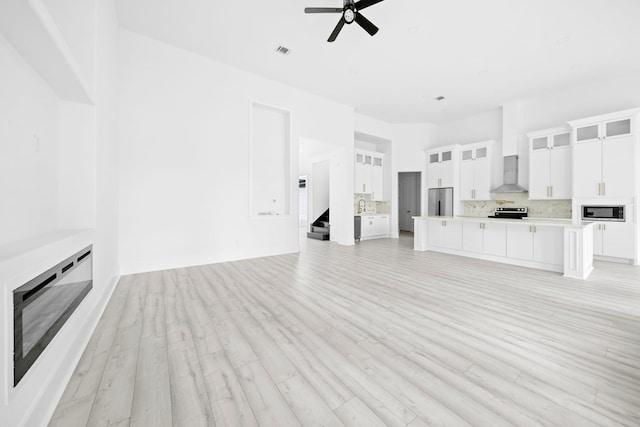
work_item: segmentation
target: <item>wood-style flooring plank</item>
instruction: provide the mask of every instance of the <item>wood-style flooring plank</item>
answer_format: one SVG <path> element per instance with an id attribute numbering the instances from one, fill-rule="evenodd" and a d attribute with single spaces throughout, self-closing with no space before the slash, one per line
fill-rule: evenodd
<path id="1" fill-rule="evenodd" d="M 303 240 L 300 253 L 127 276 L 121 279 L 50 422 L 52 426 L 134 426 L 145 425 L 204 426 L 324 425 L 421 427 L 427 425 L 640 426 L 640 267 L 598 262 L 588 281 L 563 278 L 560 274 L 437 253 L 412 251 L 412 239 L 403 238 L 371 240 L 349 247 L 327 242 Z"/>
<path id="2" fill-rule="evenodd" d="M 137 275 L 132 282 L 119 319 L 118 326 L 100 384 L 87 424 L 96 427 L 108 426 L 130 420 L 137 369 L 146 293 L 148 275 Z"/>

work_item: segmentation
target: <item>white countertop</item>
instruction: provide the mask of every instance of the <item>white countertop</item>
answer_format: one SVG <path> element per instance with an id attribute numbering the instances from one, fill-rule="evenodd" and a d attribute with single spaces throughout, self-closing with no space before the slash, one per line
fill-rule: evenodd
<path id="1" fill-rule="evenodd" d="M 354 214 L 354 216 L 366 217 L 373 216 L 388 216 L 391 214 L 387 213 L 363 213 L 359 214 Z"/>
<path id="2" fill-rule="evenodd" d="M 581 221 L 575 221 L 571 219 L 553 218 L 535 218 L 529 217 L 521 219 L 513 219 L 491 218 L 484 217 L 462 216 L 414 216 L 413 219 L 429 219 L 452 220 L 483 222 L 495 222 L 515 224 L 524 224 L 546 226 L 573 227 L 578 228 L 582 228 L 595 225 L 595 222 Z"/>

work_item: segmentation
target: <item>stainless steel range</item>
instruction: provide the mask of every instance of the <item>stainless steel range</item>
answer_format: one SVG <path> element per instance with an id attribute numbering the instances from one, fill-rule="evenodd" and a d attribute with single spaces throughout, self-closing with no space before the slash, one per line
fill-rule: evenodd
<path id="1" fill-rule="evenodd" d="M 528 216 L 528 208 L 524 207 L 497 207 L 493 215 L 489 215 L 488 218 L 516 219 L 522 219 Z"/>

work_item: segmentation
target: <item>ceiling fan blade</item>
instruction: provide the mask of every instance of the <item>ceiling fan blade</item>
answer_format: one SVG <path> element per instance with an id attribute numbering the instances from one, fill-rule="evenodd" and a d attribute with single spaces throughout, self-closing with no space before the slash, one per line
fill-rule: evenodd
<path id="1" fill-rule="evenodd" d="M 382 1 L 384 0 L 360 0 L 354 4 L 355 9 L 358 10 L 362 10 L 366 8 Z"/>
<path id="2" fill-rule="evenodd" d="M 340 20 L 331 34 L 328 40 L 328 42 L 334 42 L 336 39 L 339 33 L 343 27 L 345 23 L 344 19 L 340 17 Z"/>
<path id="3" fill-rule="evenodd" d="M 306 13 L 342 13 L 344 9 L 340 8 L 336 8 L 318 7 L 308 7 L 304 9 L 305 14 Z"/>
<path id="4" fill-rule="evenodd" d="M 372 36 L 376 34 L 377 33 L 379 29 L 372 23 L 360 13 L 356 13 L 355 20 L 360 26 Z"/>

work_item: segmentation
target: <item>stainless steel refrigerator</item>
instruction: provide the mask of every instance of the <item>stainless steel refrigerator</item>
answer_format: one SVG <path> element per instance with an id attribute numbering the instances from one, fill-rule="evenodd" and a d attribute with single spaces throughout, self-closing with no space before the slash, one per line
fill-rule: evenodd
<path id="1" fill-rule="evenodd" d="M 453 216 L 453 187 L 448 187 L 446 188 L 432 188 L 428 190 L 428 216 Z"/>

